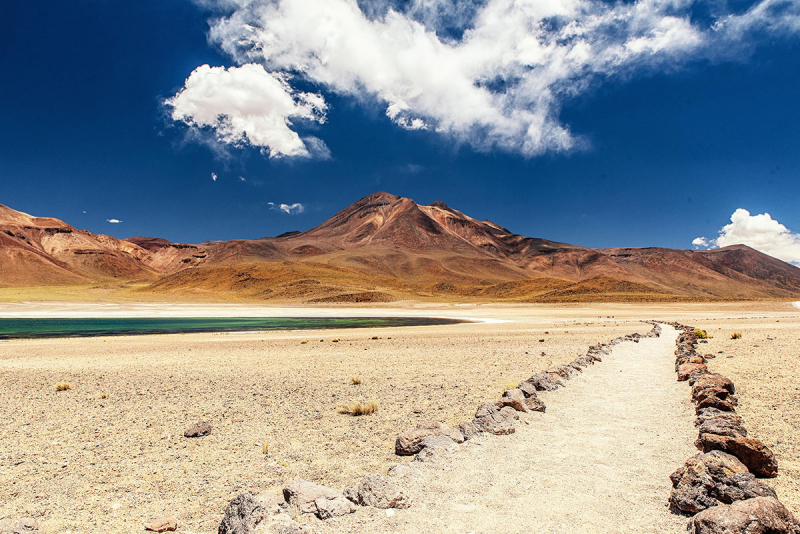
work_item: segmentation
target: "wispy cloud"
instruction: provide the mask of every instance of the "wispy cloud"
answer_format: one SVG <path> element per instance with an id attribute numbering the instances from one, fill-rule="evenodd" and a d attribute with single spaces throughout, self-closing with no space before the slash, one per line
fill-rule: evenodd
<path id="1" fill-rule="evenodd" d="M 211 177 L 212 181 L 216 182 L 218 177 L 216 173 L 212 172 L 211 175 Z"/>
<path id="2" fill-rule="evenodd" d="M 305 211 L 305 205 L 298 203 L 287 204 L 285 203 L 278 203 L 268 202 L 269 209 L 282 212 L 290 215 L 294 215 L 302 213 Z"/>
<path id="3" fill-rule="evenodd" d="M 738 208 L 731 217 L 731 223 L 726 225 L 720 230 L 717 238 L 713 239 L 698 237 L 692 242 L 694 246 L 705 247 L 723 247 L 738 244 L 744 244 L 771 256 L 800 266 L 800 234 L 791 232 L 787 227 L 771 217 L 769 213 L 751 215 L 747 209 Z"/>
<path id="4" fill-rule="evenodd" d="M 107 219 L 106 222 L 113 224 L 118 224 L 123 222 L 122 220 L 111 218 L 112 219 Z"/>
<path id="5" fill-rule="evenodd" d="M 182 90 L 168 102 L 173 108 L 173 118 L 196 128 L 213 128 L 219 141 L 236 145 L 249 144 L 263 148 L 271 157 L 311 155 L 310 143 L 295 132 L 293 119 L 324 122 L 327 105 L 322 95 L 297 91 L 293 86 L 312 85 L 359 102 L 377 102 L 396 125 L 409 130 L 428 129 L 484 151 L 496 148 L 531 156 L 550 151 L 569 151 L 586 143 L 558 118 L 564 101 L 583 94 L 604 81 L 637 73 L 672 69 L 676 64 L 701 58 L 742 56 L 756 39 L 800 32 L 800 0 L 757 0 L 744 11 L 713 0 L 640 0 L 633 2 L 610 2 L 601 0 L 243 0 L 199 0 L 204 7 L 218 8 L 220 16 L 212 19 L 209 37 L 240 66 L 228 68 L 197 67 Z"/>

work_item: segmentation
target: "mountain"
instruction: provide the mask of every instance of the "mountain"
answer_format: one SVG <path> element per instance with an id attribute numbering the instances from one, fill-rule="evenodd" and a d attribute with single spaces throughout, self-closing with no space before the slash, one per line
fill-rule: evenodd
<path id="1" fill-rule="evenodd" d="M 380 192 L 361 199 L 310 230 L 254 240 L 211 241 L 200 244 L 174 243 L 155 237 L 134 237 L 123 240 L 81 231 L 55 219 L 33 217 L 1 206 L 0 216 L 0 285 L 46 285 L 90 283 L 107 280 L 151 282 L 143 291 L 181 295 L 322 302 L 380 302 L 401 298 L 418 298 L 556 302 L 590 300 L 650 300 L 796 298 L 800 293 L 800 269 L 742 245 L 706 251 L 647 248 L 594 249 L 517 235 L 495 222 L 475 219 L 438 201 L 424 207 L 407 198 Z"/>

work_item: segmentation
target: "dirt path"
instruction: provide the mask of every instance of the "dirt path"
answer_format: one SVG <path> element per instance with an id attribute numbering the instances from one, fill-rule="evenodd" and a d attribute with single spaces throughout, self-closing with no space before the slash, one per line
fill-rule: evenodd
<path id="1" fill-rule="evenodd" d="M 673 353 L 676 330 L 664 325 L 663 337 L 618 345 L 610 355 L 559 390 L 542 395 L 548 412 L 523 416 L 513 437 L 483 436 L 467 442 L 447 458 L 422 465 L 413 461 L 410 473 L 403 477 L 414 499 L 413 507 L 388 516 L 386 511 L 364 508 L 351 516 L 315 525 L 315 532 L 367 532 L 508 533 L 527 532 L 557 533 L 594 532 L 678 533 L 685 530 L 686 519 L 669 513 L 666 504 L 670 486 L 669 475 L 695 452 L 692 442 L 696 434 L 686 383 L 675 382 Z"/>

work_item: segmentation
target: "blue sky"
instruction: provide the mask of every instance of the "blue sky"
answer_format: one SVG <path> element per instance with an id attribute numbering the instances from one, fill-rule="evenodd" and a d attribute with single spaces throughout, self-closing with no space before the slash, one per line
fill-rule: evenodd
<path id="1" fill-rule="evenodd" d="M 325 0 L 324 9 L 309 9 L 323 0 L 235 0 L 195 3 L 185 0 L 26 2 L 12 0 L 0 24 L 3 82 L 0 86 L 0 202 L 29 213 L 59 217 L 78 227 L 116 236 L 151 235 L 184 242 L 269 236 L 312 227 L 362 196 L 382 189 L 427 204 L 438 198 L 474 217 L 490 219 L 518 233 L 587 246 L 659 246 L 689 248 L 699 235 L 714 241 L 723 225 L 731 225 L 720 244 L 752 238 L 766 252 L 800 262 L 800 128 L 800 5 L 797 0 L 753 2 L 594 2 L 587 0 L 541 0 L 533 13 L 501 0 L 416 0 L 409 2 L 376 0 L 360 9 L 350 0 Z"/>

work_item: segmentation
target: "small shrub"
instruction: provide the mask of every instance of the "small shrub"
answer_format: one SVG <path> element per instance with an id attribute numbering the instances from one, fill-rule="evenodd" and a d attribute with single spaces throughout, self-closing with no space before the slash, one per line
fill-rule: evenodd
<path id="1" fill-rule="evenodd" d="M 351 376 L 351 381 L 352 385 L 360 385 L 362 382 L 360 378 L 355 376 Z"/>
<path id="2" fill-rule="evenodd" d="M 340 342 L 340 339 L 339 338 L 335 338 L 331 341 L 334 343 L 336 343 Z"/>
<path id="3" fill-rule="evenodd" d="M 735 332 L 731 334 L 731 339 L 741 339 L 742 335 L 742 334 L 738 332 Z"/>
<path id="4" fill-rule="evenodd" d="M 513 382 L 511 383 L 507 383 L 503 388 L 504 392 L 506 390 L 515 389 L 519 387 L 519 382 Z"/>
<path id="5" fill-rule="evenodd" d="M 378 409 L 378 402 L 371 398 L 364 403 L 357 401 L 349 405 L 345 405 L 338 408 L 337 413 L 346 414 L 354 416 L 371 415 Z"/>
<path id="6" fill-rule="evenodd" d="M 67 391 L 73 388 L 72 387 L 68 382 L 59 382 L 55 384 L 55 390 L 58 391 Z"/>
<path id="7" fill-rule="evenodd" d="M 706 331 L 701 329 L 695 329 L 695 334 L 698 339 L 707 339 L 708 335 Z"/>
<path id="8" fill-rule="evenodd" d="M 107 399 L 108 397 L 107 393 L 103 393 L 100 395 L 100 399 Z"/>
<path id="9" fill-rule="evenodd" d="M 308 342 L 308 340 L 303 340 L 299 343 L 302 344 L 307 344 Z"/>
<path id="10" fill-rule="evenodd" d="M 374 336 L 370 339 L 374 340 L 378 340 L 381 339 L 377 336 Z"/>

